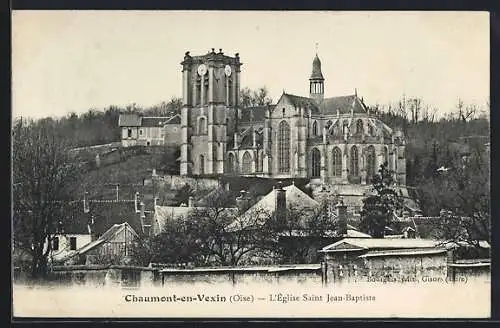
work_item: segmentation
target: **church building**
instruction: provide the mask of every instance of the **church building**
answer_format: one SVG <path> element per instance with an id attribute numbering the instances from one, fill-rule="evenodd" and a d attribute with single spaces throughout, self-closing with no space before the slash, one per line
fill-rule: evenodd
<path id="1" fill-rule="evenodd" d="M 224 175 L 251 176 L 278 179 L 305 178 L 317 185 L 359 185 L 370 184 L 370 178 L 382 163 L 387 162 L 389 169 L 393 170 L 398 185 L 406 185 L 405 140 L 402 130 L 389 127 L 370 112 L 363 100 L 356 94 L 332 97 L 324 97 L 325 81 L 318 55 L 313 59 L 311 75 L 308 80 L 309 96 L 292 95 L 284 92 L 275 105 L 245 108 L 239 107 L 241 63 L 239 54 L 229 56 L 213 49 L 205 55 L 193 56 L 186 52 L 182 64 L 183 105 L 181 115 L 181 145 L 180 172 L 182 176 L 217 176 Z"/>

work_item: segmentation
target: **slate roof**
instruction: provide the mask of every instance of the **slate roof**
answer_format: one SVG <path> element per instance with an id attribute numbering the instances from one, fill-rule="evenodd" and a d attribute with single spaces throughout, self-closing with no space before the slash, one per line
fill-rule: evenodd
<path id="1" fill-rule="evenodd" d="M 322 252 L 334 252 L 354 250 L 378 250 L 401 249 L 430 248 L 435 248 L 442 245 L 441 241 L 426 239 L 397 239 L 375 238 L 345 238 L 337 242 L 327 246 L 320 250 Z"/>
<path id="2" fill-rule="evenodd" d="M 142 117 L 137 114 L 120 114 L 119 119 L 119 126 L 122 127 L 162 127 L 167 124 L 180 124 L 181 118 L 179 114 L 173 116 L 165 117 Z"/>
<path id="3" fill-rule="evenodd" d="M 305 108 L 310 108 L 314 110 L 312 111 L 317 111 L 318 107 L 314 99 L 311 98 L 284 93 L 283 96 L 287 98 L 288 100 L 293 106 Z"/>
<path id="4" fill-rule="evenodd" d="M 366 113 L 367 111 L 365 106 L 356 95 L 352 95 L 333 97 L 323 99 L 319 105 L 317 104 L 315 100 L 311 98 L 284 93 L 283 96 L 287 98 L 290 103 L 294 106 L 312 109 L 313 113 L 331 115 L 336 115 L 338 110 L 340 114 L 350 114 L 352 108 L 354 113 Z"/>
<path id="5" fill-rule="evenodd" d="M 324 78 L 321 71 L 321 62 L 317 54 L 316 55 L 313 61 L 313 67 L 310 79 L 315 79 L 324 80 Z"/>
<path id="6" fill-rule="evenodd" d="M 241 117 L 239 118 L 239 122 L 243 123 L 254 122 L 263 122 L 265 119 L 266 110 L 274 108 L 276 106 L 257 106 L 255 107 L 248 107 L 241 109 Z"/>
<path id="7" fill-rule="evenodd" d="M 326 98 L 322 101 L 319 107 L 320 112 L 326 114 L 336 114 L 338 109 L 341 114 L 349 114 L 352 107 L 354 113 L 366 113 L 366 109 L 359 99 L 356 95 L 350 95 L 346 96 L 340 96 L 336 97 Z"/>
<path id="8" fill-rule="evenodd" d="M 166 122 L 166 124 L 180 124 L 181 122 L 181 116 L 178 114 L 175 115 L 169 118 Z"/>
<path id="9" fill-rule="evenodd" d="M 163 127 L 170 118 L 171 117 L 142 117 L 142 122 L 141 126 L 144 127 Z"/>
<path id="10" fill-rule="evenodd" d="M 137 114 L 120 114 L 119 119 L 119 125 L 120 127 L 124 126 L 133 127 L 137 127 L 141 126 L 141 117 Z"/>

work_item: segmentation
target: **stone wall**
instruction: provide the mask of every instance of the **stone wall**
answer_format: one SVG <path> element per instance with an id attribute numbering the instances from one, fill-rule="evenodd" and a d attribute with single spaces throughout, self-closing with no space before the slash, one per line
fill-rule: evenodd
<path id="1" fill-rule="evenodd" d="M 449 279 L 455 281 L 463 281 L 472 282 L 476 281 L 489 282 L 491 281 L 491 263 L 472 263 L 470 264 L 452 264 L 449 266 L 448 273 Z"/>
<path id="2" fill-rule="evenodd" d="M 397 255 L 369 257 L 363 258 L 359 257 L 364 251 L 351 251 L 349 252 L 325 254 L 325 258 L 327 269 L 327 275 L 328 283 L 337 283 L 375 280 L 376 281 L 403 281 L 421 280 L 424 276 L 445 279 L 448 271 L 447 262 L 448 258 L 446 253 L 414 255 Z"/>
<path id="3" fill-rule="evenodd" d="M 55 267 L 50 273 L 48 277 L 50 281 L 59 285 L 99 287 L 145 287 L 152 286 L 156 283 L 160 282 L 157 271 L 149 268 L 126 266 L 81 265 L 76 266 L 65 266 Z"/>
<path id="4" fill-rule="evenodd" d="M 322 272 L 319 264 L 316 268 L 310 268 L 304 269 L 300 268 L 292 269 L 284 269 L 282 270 L 262 267 L 260 268 L 254 267 L 226 269 L 222 268 L 216 270 L 212 269 L 178 270 L 170 270 L 167 272 L 162 272 L 162 282 L 165 287 L 196 283 L 199 284 L 224 284 L 243 285 L 268 284 L 307 283 L 308 286 L 321 286 L 323 281 Z"/>
<path id="5" fill-rule="evenodd" d="M 160 186 L 163 185 L 173 190 L 177 190 L 182 188 L 186 183 L 194 189 L 197 190 L 213 189 L 219 186 L 219 179 L 203 178 L 192 178 L 175 175 L 162 175 L 157 177 L 157 181 Z M 151 183 L 149 179 L 145 184 Z"/>

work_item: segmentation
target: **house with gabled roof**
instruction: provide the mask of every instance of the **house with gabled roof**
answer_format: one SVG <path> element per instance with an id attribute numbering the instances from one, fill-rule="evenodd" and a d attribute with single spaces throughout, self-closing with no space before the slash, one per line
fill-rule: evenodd
<path id="1" fill-rule="evenodd" d="M 283 187 L 280 182 L 271 192 L 264 196 L 247 210 L 240 214 L 238 218 L 228 227 L 228 231 L 241 231 L 255 229 L 256 233 L 270 220 L 283 223 L 282 228 L 275 226 L 278 244 L 286 248 L 300 247 L 307 254 L 301 261 L 314 264 L 318 260 L 317 253 L 318 249 L 343 237 L 362 238 L 371 238 L 371 236 L 359 231 L 350 223 L 354 223 L 348 219 L 347 206 L 340 203 L 335 206 L 327 206 L 317 201 L 293 184 Z M 254 255 L 253 262 L 259 260 Z"/>
<path id="2" fill-rule="evenodd" d="M 151 232 L 153 215 L 152 211 L 147 211 L 143 202 L 140 201 L 138 193 L 134 200 L 107 200 L 87 199 L 85 195 L 83 200 L 79 200 L 67 202 L 62 208 L 61 216 L 59 222 L 51 235 L 51 251 L 48 259 L 54 262 L 59 262 L 72 257 L 76 254 L 78 250 L 92 242 L 96 241 L 108 232 L 113 226 L 125 223 L 139 236 L 148 236 Z"/>
<path id="3" fill-rule="evenodd" d="M 444 280 L 447 276 L 447 264 L 452 261 L 454 246 L 442 241 L 429 239 L 399 238 L 344 238 L 319 250 L 327 269 L 330 282 L 364 281 L 381 282 L 394 282 L 399 281 L 418 282 L 425 276 Z"/>
<path id="4" fill-rule="evenodd" d="M 76 258 L 77 264 L 120 264 L 127 261 L 127 260 L 133 253 L 133 248 L 139 236 L 129 223 L 125 222 L 120 224 L 115 224 L 111 227 L 98 238 L 78 249 L 70 256 Z"/>
<path id="5" fill-rule="evenodd" d="M 178 114 L 167 117 L 158 117 L 142 116 L 138 114 L 132 113 L 130 114 L 121 114 L 119 117 L 119 122 L 118 124 L 122 132 L 121 137 L 123 147 L 136 146 L 152 146 L 175 145 L 179 145 L 180 141 L 180 115 Z"/>

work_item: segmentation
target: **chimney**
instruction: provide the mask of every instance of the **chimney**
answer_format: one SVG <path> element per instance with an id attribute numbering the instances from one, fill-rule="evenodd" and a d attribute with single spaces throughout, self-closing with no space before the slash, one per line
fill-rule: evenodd
<path id="1" fill-rule="evenodd" d="M 89 205 L 86 198 L 88 193 L 88 192 L 85 191 L 84 194 L 83 203 L 84 209 L 84 213 L 88 213 L 90 212 L 89 207 Z"/>
<path id="2" fill-rule="evenodd" d="M 136 191 L 134 200 L 135 212 L 138 213 L 139 213 L 139 208 L 138 204 L 139 192 L 137 192 Z"/>
<path id="3" fill-rule="evenodd" d="M 247 194 L 248 194 L 245 190 L 241 190 L 240 193 L 240 197 L 239 195 L 236 199 L 236 202 L 239 212 L 242 213 L 248 209 L 248 199 Z"/>
<path id="4" fill-rule="evenodd" d="M 343 203 L 343 199 L 341 198 L 335 207 L 336 207 L 336 211 L 338 222 L 338 227 L 340 236 L 344 237 L 347 236 L 347 206 Z"/>
<path id="5" fill-rule="evenodd" d="M 193 203 L 193 196 L 189 196 L 188 201 L 188 207 L 192 207 L 194 206 Z"/>
<path id="6" fill-rule="evenodd" d="M 275 190 L 276 198 L 275 209 L 275 213 L 276 217 L 279 222 L 283 222 L 286 221 L 286 192 L 283 188 L 282 186 L 282 182 L 281 181 L 276 185 Z"/>

